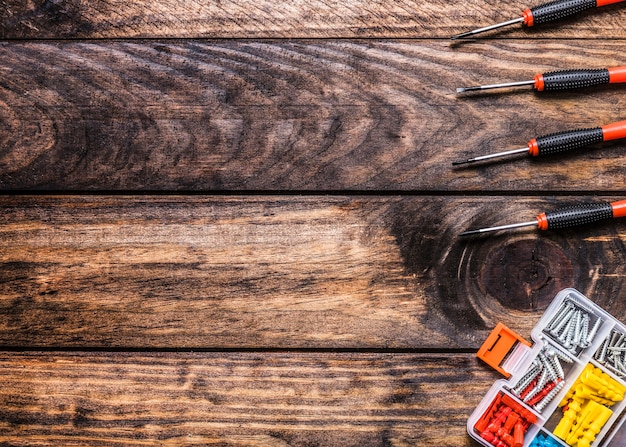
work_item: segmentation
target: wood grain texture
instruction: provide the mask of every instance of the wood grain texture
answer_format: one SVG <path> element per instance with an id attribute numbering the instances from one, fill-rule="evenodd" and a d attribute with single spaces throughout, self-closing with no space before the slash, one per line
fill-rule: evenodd
<path id="1" fill-rule="evenodd" d="M 207 0 L 181 3 L 175 0 L 164 0 L 157 2 L 138 1 L 130 3 L 120 0 L 102 0 L 86 2 L 77 0 L 53 0 L 35 1 L 3 0 L 0 4 L 0 38 L 135 38 L 139 37 L 184 38 L 352 38 L 366 37 L 387 38 L 445 38 L 463 31 L 519 17 L 524 9 L 544 2 L 537 1 L 526 4 L 489 0 L 462 2 L 395 0 L 374 1 L 358 0 L 348 2 L 336 0 L 257 1 L 252 5 L 244 0 Z M 500 38 L 510 36 L 530 38 L 537 37 L 557 37 L 566 39 L 576 37 L 599 38 L 625 38 L 626 12 L 622 5 L 610 5 L 551 26 L 530 28 L 526 30 L 514 26 L 512 31 L 495 34 Z"/>
<path id="2" fill-rule="evenodd" d="M 603 7 L 550 28 L 513 28 L 481 39 L 450 45 L 449 35 L 516 17 L 527 5 L 491 0 L 443 2 L 339 0 L 241 1 L 0 0 L 0 445 L 136 447 L 150 445 L 475 447 L 466 432 L 466 420 L 497 376 L 472 354 L 499 321 L 526 337 L 558 290 L 573 286 L 625 322 L 626 219 L 543 235 L 533 230 L 460 240 L 456 236 L 465 229 L 531 220 L 538 212 L 581 201 L 617 199 L 626 189 L 623 141 L 562 158 L 537 161 L 526 159 L 452 170 L 452 160 L 524 145 L 531 137 L 577 127 L 592 127 L 623 119 L 624 85 L 544 96 L 528 92 L 456 96 L 455 87 L 530 78 L 538 71 L 623 65 L 626 47 L 625 4 Z"/>
<path id="3" fill-rule="evenodd" d="M 6 445 L 60 446 L 81 445 L 99 446 L 190 445 L 253 446 L 410 446 L 474 446 L 465 432 L 465 422 L 496 376 L 470 354 L 432 355 L 395 354 L 235 353 L 126 354 L 120 353 L 5 353 L 0 356 L 0 413 L 0 440 Z"/>
<path id="4" fill-rule="evenodd" d="M 626 152 L 623 140 L 565 157 L 534 160 L 529 157 L 465 169 L 451 169 L 452 160 L 524 146 L 531 138 L 562 130 L 600 126 L 625 118 L 618 112 L 626 103 L 623 84 L 585 91 L 540 95 L 526 90 L 496 94 L 456 96 L 455 87 L 532 78 L 535 73 L 565 68 L 621 65 L 626 41 L 572 43 L 544 42 L 541 55 L 528 51 L 526 41 L 478 43 L 452 49 L 444 42 L 382 41 L 322 41 L 304 42 L 278 41 L 154 42 L 98 42 L 14 43 L 0 46 L 3 75 L 0 82 L 0 189 L 4 190 L 116 191 L 268 191 L 301 190 L 324 191 L 444 191 L 501 190 L 622 191 L 626 188 L 626 177 L 620 174 Z"/>
<path id="5" fill-rule="evenodd" d="M 577 197 L 555 199 L 490 197 L 277 197 L 18 197 L 0 197 L 0 346 L 158 348 L 273 348 L 476 349 L 499 320 L 527 336 L 559 289 L 575 287 L 620 319 L 626 317 L 624 296 L 626 222 L 618 220 L 585 229 L 539 234 L 533 230 L 479 239 L 457 239 L 459 232 L 471 228 L 528 220 L 541 211 L 577 202 Z"/>

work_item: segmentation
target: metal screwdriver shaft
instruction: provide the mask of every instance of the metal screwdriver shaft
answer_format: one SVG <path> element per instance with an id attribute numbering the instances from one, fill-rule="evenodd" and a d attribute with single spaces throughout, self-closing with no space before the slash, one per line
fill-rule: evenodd
<path id="1" fill-rule="evenodd" d="M 541 230 L 546 230 L 559 229 L 588 224 L 612 218 L 626 217 L 626 200 L 622 200 L 611 203 L 607 202 L 584 204 L 561 208 L 553 211 L 539 214 L 535 221 L 531 221 L 471 230 L 461 233 L 460 236 L 463 237 L 485 233 L 531 226 L 534 226 Z"/>
<path id="2" fill-rule="evenodd" d="M 454 40 L 460 39 L 472 36 L 481 33 L 515 24 L 520 23 L 524 21 L 524 17 L 519 18 L 500 23 L 480 28 L 452 36 L 451 39 Z"/>
<path id="3" fill-rule="evenodd" d="M 524 10 L 521 17 L 493 25 L 487 26 L 452 36 L 451 39 L 455 40 L 464 38 L 488 31 L 519 23 L 529 27 L 540 24 L 556 21 L 592 8 L 603 6 L 624 1 L 625 0 L 557 0 Z"/>
<path id="4" fill-rule="evenodd" d="M 531 81 L 524 81 L 504 83 L 487 85 L 476 86 L 466 87 L 461 87 L 456 89 L 456 92 L 459 93 L 470 91 L 474 91 L 496 89 L 514 87 L 532 85 L 536 82 L 533 80 Z"/>
<path id="5" fill-rule="evenodd" d="M 459 165 L 472 163 L 491 159 L 496 158 L 522 153 L 528 153 L 529 150 L 528 147 L 522 147 L 524 148 L 515 149 L 487 155 L 470 158 L 465 160 L 455 161 L 452 162 L 452 165 Z"/>
<path id="6" fill-rule="evenodd" d="M 480 234 L 488 232 L 493 232 L 503 230 L 513 229 L 518 228 L 532 226 L 537 226 L 537 221 L 528 221 L 530 222 L 525 222 L 514 224 L 503 225 L 494 227 L 484 228 L 473 230 L 469 230 L 462 233 L 459 236 L 463 237 Z"/>
<path id="7" fill-rule="evenodd" d="M 492 154 L 484 155 L 452 162 L 453 165 L 459 165 L 477 162 L 522 153 L 526 153 L 532 156 L 538 156 L 558 154 L 580 149 L 593 144 L 611 140 L 626 138 L 626 120 L 599 127 L 573 130 L 555 133 L 533 139 L 529 141 L 527 147 L 509 150 Z"/>

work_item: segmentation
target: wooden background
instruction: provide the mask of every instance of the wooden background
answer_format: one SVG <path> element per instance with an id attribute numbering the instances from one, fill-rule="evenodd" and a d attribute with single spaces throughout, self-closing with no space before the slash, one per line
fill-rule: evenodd
<path id="1" fill-rule="evenodd" d="M 564 287 L 575 287 L 622 321 L 626 320 L 626 220 L 542 235 L 531 229 L 462 241 L 456 236 L 465 229 L 530 220 L 539 212 L 575 202 L 624 199 L 626 143 L 615 142 L 557 159 L 517 159 L 453 170 L 453 160 L 525 145 L 530 138 L 556 131 L 602 125 L 626 118 L 626 87 L 612 86 L 583 91 L 540 95 L 527 90 L 457 96 L 455 87 L 532 78 L 535 73 L 564 68 L 595 68 L 626 64 L 626 8 L 616 3 L 545 29 L 510 30 L 451 45 L 449 35 L 518 16 L 527 5 L 493 0 L 451 1 L 228 0 L 139 2 L 112 0 L 0 0 L 0 446 L 93 446 L 198 445 L 257 446 L 476 446 L 464 428 L 468 417 L 497 376 L 473 355 L 495 323 L 502 321 L 527 337 L 552 297 Z"/>

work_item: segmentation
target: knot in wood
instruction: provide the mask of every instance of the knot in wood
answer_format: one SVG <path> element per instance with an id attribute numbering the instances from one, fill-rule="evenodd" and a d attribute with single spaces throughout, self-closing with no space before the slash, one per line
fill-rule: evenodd
<path id="1" fill-rule="evenodd" d="M 504 306 L 512 309 L 526 311 L 544 310 L 549 304 L 552 298 L 559 290 L 571 286 L 573 279 L 573 269 L 572 264 L 561 247 L 551 241 L 543 239 L 528 239 L 515 241 L 495 248 L 486 256 L 480 277 L 481 287 L 486 293 L 496 299 Z"/>

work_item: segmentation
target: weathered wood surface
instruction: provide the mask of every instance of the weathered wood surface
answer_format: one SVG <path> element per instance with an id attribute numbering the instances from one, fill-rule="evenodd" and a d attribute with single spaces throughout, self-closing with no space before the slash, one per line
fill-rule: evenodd
<path id="1" fill-rule="evenodd" d="M 477 349 L 498 321 L 509 324 L 526 337 L 558 290 L 574 286 L 619 318 L 626 318 L 626 304 L 619 298 L 624 287 L 626 222 L 616 221 L 589 228 L 540 235 L 532 229 L 505 236 L 458 240 L 457 234 L 469 228 L 528 220 L 541 211 L 577 201 L 577 196 L 558 199 L 489 197 L 222 197 L 37 197 L 0 197 L 0 346 L 131 348 L 259 348 Z"/>
<path id="2" fill-rule="evenodd" d="M 37 1 L 3 0 L 0 4 L 0 38 L 134 38 L 138 37 L 185 38 L 373 38 L 444 38 L 471 29 L 520 17 L 524 9 L 545 2 L 535 1 L 528 3 L 476 0 L 471 2 L 392 0 L 377 1 L 359 0 L 347 2 L 338 0 L 283 0 L 279 1 L 259 0 L 252 4 L 245 0 L 208 0 L 182 3 L 175 0 L 164 0 L 160 2 L 108 0 L 89 1 L 71 0 L 49 0 Z M 498 38 L 510 37 L 607 38 L 625 38 L 626 9 L 620 4 L 595 9 L 557 24 L 523 30 L 519 26 L 497 34 Z"/>
<path id="3" fill-rule="evenodd" d="M 178 445 L 281 446 L 476 446 L 465 432 L 466 419 L 497 376 L 472 355 L 499 320 L 526 336 L 558 290 L 573 286 L 626 322 L 624 293 L 626 220 L 541 235 L 533 229 L 461 241 L 456 236 L 465 229 L 530 220 L 539 212 L 580 201 L 621 198 L 626 185 L 623 173 L 624 142 L 543 162 L 527 159 L 452 170 L 450 161 L 524 145 L 533 136 L 576 127 L 592 127 L 623 119 L 624 86 L 549 95 L 528 92 L 456 96 L 455 87 L 531 78 L 535 73 L 566 68 L 623 65 L 626 46 L 626 7 L 617 3 L 550 27 L 510 30 L 452 46 L 447 39 L 452 34 L 519 16 L 526 4 L 486 0 L 466 2 L 267 0 L 124 2 L 117 0 L 0 0 L 0 245 L 0 445 L 103 446 Z"/>
<path id="4" fill-rule="evenodd" d="M 169 353 L 165 354 L 109 353 L 56 353 L 0 354 L 0 400 L 3 404 L 0 428 L 2 445 L 56 445 L 127 446 L 163 445 L 282 446 L 338 445 L 345 446 L 473 446 L 465 431 L 466 417 L 480 400 L 484 391 L 483 383 L 496 377 L 470 354 L 435 355 L 346 353 Z"/>
<path id="5" fill-rule="evenodd" d="M 465 169 L 451 169 L 452 160 L 524 146 L 531 138 L 562 130 L 599 126 L 626 118 L 620 112 L 626 102 L 625 85 L 557 94 L 535 94 L 525 89 L 513 93 L 458 96 L 454 90 L 460 86 L 529 79 L 536 73 L 565 68 L 614 66 L 624 63 L 625 41 L 567 41 L 543 42 L 541 54 L 527 51 L 527 41 L 482 42 L 451 50 L 447 42 L 377 41 L 47 42 L 22 42 L 0 45 L 0 116 L 0 186 L 1 190 L 122 191 L 342 191 L 476 191 L 625 191 L 626 178 L 621 172 L 626 153 L 623 140 L 563 157 L 534 160 L 529 157 Z"/>

